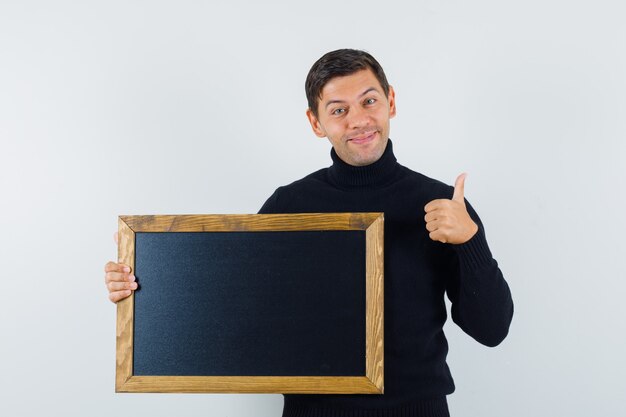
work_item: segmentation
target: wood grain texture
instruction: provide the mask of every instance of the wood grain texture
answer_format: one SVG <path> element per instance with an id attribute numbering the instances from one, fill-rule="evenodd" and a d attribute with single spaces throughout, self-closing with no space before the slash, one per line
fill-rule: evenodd
<path id="1" fill-rule="evenodd" d="M 130 296 L 122 300 L 117 303 L 116 346 L 116 391 L 119 391 L 126 381 L 132 376 L 133 356 L 133 321 L 134 299 L 134 291 Z M 120 217 L 118 220 L 118 262 L 130 266 L 132 272 L 135 266 L 135 234 Z"/>
<path id="2" fill-rule="evenodd" d="M 173 393 L 202 393 L 206 392 L 219 393 L 302 393 L 306 394 L 319 393 L 339 393 L 343 394 L 358 393 L 380 393 L 379 389 L 366 377 L 325 377 L 303 376 L 299 377 L 265 376 L 243 376 L 239 377 L 227 376 L 133 376 L 117 391 L 122 392 L 150 392 Z"/>
<path id="3" fill-rule="evenodd" d="M 244 231 L 307 231 L 330 230 L 364 230 L 366 235 L 366 369 L 365 376 L 320 377 L 313 376 L 133 376 L 133 354 L 134 294 L 117 303 L 116 392 L 245 393 L 294 393 L 381 394 L 384 388 L 383 304 L 384 300 L 384 247 L 383 243 L 384 221 L 383 213 L 306 213 L 305 214 L 185 215 L 119 216 L 118 262 L 129 265 L 133 272 L 135 267 L 135 232 L 221 232 Z"/>
<path id="4" fill-rule="evenodd" d="M 380 393 L 384 393 L 384 216 L 381 214 L 369 227 L 366 231 L 366 335 L 366 377 L 378 388 Z"/>
<path id="5" fill-rule="evenodd" d="M 253 214 L 219 215 L 159 215 L 137 216 L 119 216 L 134 232 L 216 232 L 239 231 L 301 231 L 324 230 L 365 230 L 379 217 L 380 213 L 304 213 L 302 214 Z"/>

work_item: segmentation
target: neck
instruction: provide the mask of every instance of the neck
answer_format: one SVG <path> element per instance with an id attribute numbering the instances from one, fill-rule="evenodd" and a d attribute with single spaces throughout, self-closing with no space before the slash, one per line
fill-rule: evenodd
<path id="1" fill-rule="evenodd" d="M 348 188 L 355 188 L 371 186 L 381 186 L 390 182 L 395 176 L 400 166 L 397 161 L 393 152 L 392 143 L 389 138 L 384 152 L 378 160 L 368 165 L 362 166 L 352 166 L 343 161 L 332 148 L 331 153 L 331 157 L 333 161 L 333 165 L 329 168 L 329 174 L 332 180 L 338 185 Z"/>

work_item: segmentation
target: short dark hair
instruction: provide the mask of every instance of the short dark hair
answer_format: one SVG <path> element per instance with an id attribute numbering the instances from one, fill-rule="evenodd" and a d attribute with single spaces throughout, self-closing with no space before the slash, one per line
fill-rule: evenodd
<path id="1" fill-rule="evenodd" d="M 309 108 L 317 118 L 318 114 L 317 108 L 320 100 L 323 87 L 334 77 L 350 75 L 360 70 L 369 69 L 373 72 L 380 84 L 386 97 L 389 95 L 389 85 L 384 72 L 382 68 L 375 58 L 368 53 L 364 51 L 352 49 L 341 49 L 329 52 L 315 62 L 308 73 L 305 83 L 305 89 Z"/>

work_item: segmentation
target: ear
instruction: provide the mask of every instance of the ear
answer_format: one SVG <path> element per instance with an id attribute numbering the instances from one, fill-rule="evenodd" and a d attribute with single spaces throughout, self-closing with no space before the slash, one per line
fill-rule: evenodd
<path id="1" fill-rule="evenodd" d="M 317 117 L 315 116 L 310 108 L 307 108 L 306 113 L 306 115 L 311 125 L 312 129 L 316 136 L 323 138 L 327 136 L 324 130 Z"/>
<path id="2" fill-rule="evenodd" d="M 395 117 L 396 113 L 395 98 L 395 92 L 392 86 L 390 84 L 389 89 L 388 99 L 389 107 L 389 118 L 391 118 Z"/>

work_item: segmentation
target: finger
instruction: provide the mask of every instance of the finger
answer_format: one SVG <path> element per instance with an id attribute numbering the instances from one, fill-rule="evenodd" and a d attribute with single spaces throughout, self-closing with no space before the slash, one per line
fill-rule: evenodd
<path id="1" fill-rule="evenodd" d="M 431 221 L 427 223 L 426 224 L 426 229 L 430 232 L 436 231 L 439 227 L 439 222 L 437 221 Z"/>
<path id="2" fill-rule="evenodd" d="M 464 204 L 464 184 L 467 174 L 465 173 L 461 173 L 457 178 L 455 184 L 452 200 L 454 200 Z"/>
<path id="3" fill-rule="evenodd" d="M 119 242 L 119 235 L 117 231 L 113 234 L 114 243 L 115 242 L 117 245 Z"/>
<path id="4" fill-rule="evenodd" d="M 105 265 L 104 271 L 107 272 L 127 272 L 127 273 L 131 271 L 131 268 L 125 264 L 117 263 L 111 261 L 106 264 Z"/>
<path id="5" fill-rule="evenodd" d="M 110 302 L 111 300 L 114 304 L 121 300 L 130 296 L 131 292 L 130 290 L 122 290 L 124 291 L 119 291 L 110 293 L 109 296 Z"/>
<path id="6" fill-rule="evenodd" d="M 126 273 L 110 272 L 109 272 L 105 274 L 105 283 L 107 284 L 110 282 L 132 282 L 136 281 L 136 279 L 134 275 Z"/>
<path id="7" fill-rule="evenodd" d="M 443 211 L 441 210 L 434 210 L 425 214 L 424 219 L 427 223 L 438 219 L 439 217 L 443 216 Z"/>
<path id="8" fill-rule="evenodd" d="M 428 234 L 432 241 L 438 241 L 444 243 L 446 243 L 446 239 L 444 234 L 439 231 L 435 231 Z"/>
<path id="9" fill-rule="evenodd" d="M 425 212 L 429 212 L 446 206 L 446 205 L 449 200 L 443 199 L 438 199 L 430 201 L 428 204 L 426 204 L 424 208 Z"/>
<path id="10" fill-rule="evenodd" d="M 107 289 L 108 289 L 110 293 L 119 291 L 128 290 L 133 290 L 137 289 L 138 286 L 136 282 L 118 282 L 112 281 L 107 284 Z"/>

